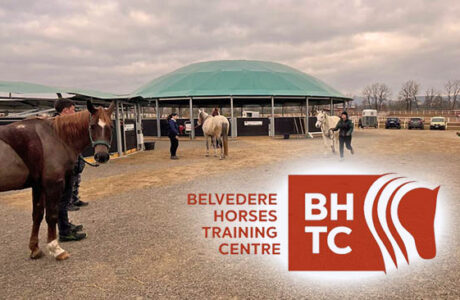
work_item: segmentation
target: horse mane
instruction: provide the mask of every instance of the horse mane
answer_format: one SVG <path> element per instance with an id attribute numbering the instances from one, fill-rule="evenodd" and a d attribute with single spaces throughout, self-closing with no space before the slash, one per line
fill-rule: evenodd
<path id="1" fill-rule="evenodd" d="M 52 125 L 58 137 L 62 140 L 69 145 L 75 144 L 77 142 L 82 141 L 89 140 L 90 113 L 87 109 L 73 114 L 56 116 L 52 121 Z M 91 123 L 96 122 L 100 120 L 104 121 L 111 129 L 112 123 L 111 116 L 106 113 L 104 108 L 99 107 L 95 113 L 91 117 Z"/>
<path id="2" fill-rule="evenodd" d="M 88 129 L 90 118 L 90 112 L 86 110 L 72 114 L 56 116 L 53 121 L 53 127 L 58 137 L 62 140 L 67 144 L 71 144 L 77 140 L 81 139 L 88 135 Z"/>
<path id="3" fill-rule="evenodd" d="M 198 117 L 201 123 L 205 123 L 204 122 L 207 116 L 210 116 L 204 111 L 200 111 L 198 115 Z"/>

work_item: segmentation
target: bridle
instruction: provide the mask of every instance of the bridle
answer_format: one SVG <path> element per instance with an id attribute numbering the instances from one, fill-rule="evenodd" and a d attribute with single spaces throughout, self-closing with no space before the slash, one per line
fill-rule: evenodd
<path id="1" fill-rule="evenodd" d="M 325 131 L 324 132 L 323 127 L 327 121 L 327 115 L 323 113 L 323 115 L 322 120 L 318 120 L 316 121 L 320 123 L 320 127 L 319 127 L 323 133 L 326 137 L 330 138 L 330 132 L 331 128 L 328 129 L 330 130 Z"/>
<path id="2" fill-rule="evenodd" d="M 108 151 L 111 147 L 112 137 L 112 133 L 110 136 L 110 141 L 108 142 L 104 140 L 94 140 L 91 133 L 91 129 L 92 115 L 90 114 L 89 124 L 88 129 L 89 136 L 92 148 L 94 148 L 99 145 L 103 145 L 107 147 Z"/>
<path id="3" fill-rule="evenodd" d="M 322 118 L 320 121 L 317 117 L 317 123 L 320 123 L 320 127 L 318 128 L 321 128 L 325 122 L 326 120 L 326 116 L 323 112 Z"/>

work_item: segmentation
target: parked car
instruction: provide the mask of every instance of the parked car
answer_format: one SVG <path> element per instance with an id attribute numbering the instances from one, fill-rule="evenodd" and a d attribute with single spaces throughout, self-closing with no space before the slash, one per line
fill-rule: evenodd
<path id="1" fill-rule="evenodd" d="M 385 127 L 386 129 L 393 128 L 401 129 L 400 120 L 399 118 L 387 118 L 386 120 Z"/>
<path id="2" fill-rule="evenodd" d="M 447 129 L 447 125 L 446 118 L 442 117 L 433 117 L 432 119 L 431 117 L 430 128 L 431 129 L 438 129 L 445 130 Z"/>
<path id="3" fill-rule="evenodd" d="M 414 128 L 418 128 L 423 130 L 424 128 L 424 126 L 423 119 L 418 117 L 414 117 L 416 118 L 412 118 L 409 120 L 408 127 L 409 130 Z"/>

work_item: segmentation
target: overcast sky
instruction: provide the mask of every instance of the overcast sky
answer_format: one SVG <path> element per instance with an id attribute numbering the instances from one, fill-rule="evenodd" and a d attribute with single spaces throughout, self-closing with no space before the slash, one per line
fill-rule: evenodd
<path id="1" fill-rule="evenodd" d="M 128 93 L 156 77 L 193 62 L 222 59 L 248 59 L 267 60 L 283 63 L 318 77 L 346 94 L 359 94 L 365 85 L 375 82 L 386 82 L 397 95 L 403 81 L 413 79 L 422 84 L 422 92 L 431 87 L 442 89 L 448 79 L 460 79 L 460 0 L 348 1 L 306 1 L 144 1 L 140 0 L 122 1 L 51 1 L 0 0 L 0 80 L 27 81 L 51 85 L 98 89 L 107 92 Z"/>

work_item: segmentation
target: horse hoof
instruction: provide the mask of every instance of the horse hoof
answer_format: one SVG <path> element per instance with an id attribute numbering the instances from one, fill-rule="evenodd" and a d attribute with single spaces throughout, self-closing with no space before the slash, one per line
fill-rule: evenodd
<path id="1" fill-rule="evenodd" d="M 42 249 L 36 248 L 38 249 L 33 250 L 30 255 L 30 258 L 33 259 L 38 259 L 42 257 L 43 257 L 44 253 L 40 250 Z"/>
<path id="2" fill-rule="evenodd" d="M 70 254 L 66 251 L 62 253 L 56 257 L 56 260 L 61 261 L 68 259 L 70 256 Z"/>
<path id="3" fill-rule="evenodd" d="M 209 154 L 206 154 L 205 157 L 209 157 Z"/>

